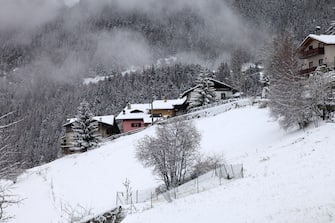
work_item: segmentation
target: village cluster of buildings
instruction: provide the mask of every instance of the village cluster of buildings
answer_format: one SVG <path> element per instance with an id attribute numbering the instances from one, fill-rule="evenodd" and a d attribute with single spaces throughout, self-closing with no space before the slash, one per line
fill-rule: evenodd
<path id="1" fill-rule="evenodd" d="M 134 104 L 128 103 L 124 109 L 116 116 L 112 115 L 106 116 L 98 116 L 93 118 L 98 122 L 98 131 L 102 138 L 109 137 L 116 134 L 131 132 L 145 127 L 152 124 L 158 120 L 167 119 L 182 114 L 186 113 L 191 98 L 194 97 L 195 92 L 194 90 L 200 86 L 196 86 L 186 91 L 177 99 L 172 99 L 156 100 L 151 103 L 141 104 Z M 298 48 L 300 58 L 302 62 L 300 72 L 301 75 L 308 75 L 313 72 L 319 67 L 334 70 L 335 66 L 335 35 L 324 35 L 310 34 L 301 43 Z M 237 90 L 222 82 L 212 79 L 216 94 L 216 101 L 232 98 L 237 92 Z M 69 119 L 64 126 L 66 129 L 66 133 L 63 138 L 62 149 L 63 153 L 67 153 L 71 150 L 73 135 L 72 125 L 75 119 Z"/>
<path id="2" fill-rule="evenodd" d="M 93 118 L 98 122 L 98 133 L 102 138 L 106 138 L 116 134 L 131 132 L 148 126 L 153 124 L 157 121 L 166 119 L 180 115 L 185 114 L 189 106 L 190 101 L 196 94 L 194 90 L 200 86 L 195 86 L 181 94 L 180 98 L 174 99 L 154 100 L 153 102 L 141 104 L 134 104 L 128 103 L 120 113 L 116 116 L 112 115 L 106 116 L 98 116 Z M 210 80 L 214 83 L 214 87 L 217 101 L 231 98 L 238 92 L 234 88 L 222 82 L 212 79 Z M 61 147 L 64 154 L 71 153 L 71 149 L 73 146 L 73 139 L 74 133 L 72 128 L 73 124 L 76 120 L 73 118 L 67 120 L 66 124 L 63 126 L 66 128 L 66 132 L 63 138 Z"/>

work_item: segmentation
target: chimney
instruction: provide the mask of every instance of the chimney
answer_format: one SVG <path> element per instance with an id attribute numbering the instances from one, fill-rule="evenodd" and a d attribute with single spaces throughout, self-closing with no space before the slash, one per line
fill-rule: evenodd
<path id="1" fill-rule="evenodd" d="M 127 109 L 131 109 L 131 104 L 129 102 L 127 105 Z"/>
<path id="2" fill-rule="evenodd" d="M 316 35 L 320 35 L 321 27 L 320 26 L 316 26 L 315 29 L 315 33 Z"/>
<path id="3" fill-rule="evenodd" d="M 167 102 L 167 100 L 168 99 L 164 98 L 164 102 Z"/>

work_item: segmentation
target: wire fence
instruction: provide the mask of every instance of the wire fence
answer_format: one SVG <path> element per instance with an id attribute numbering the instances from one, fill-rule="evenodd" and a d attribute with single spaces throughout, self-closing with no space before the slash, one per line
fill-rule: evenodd
<path id="1" fill-rule="evenodd" d="M 212 189 L 227 183 L 231 180 L 244 177 L 244 173 L 243 164 L 227 165 L 229 164 L 221 164 L 216 167 L 208 172 L 185 183 L 179 186 L 167 191 L 162 188 L 164 187 L 151 188 L 151 189 L 119 192 L 116 193 L 116 206 L 123 205 L 129 206 L 130 212 L 137 210 L 135 204 L 146 203 L 151 207 L 155 204 L 163 202 L 170 202 L 174 199 L 181 198 L 193 194 L 198 193 Z"/>

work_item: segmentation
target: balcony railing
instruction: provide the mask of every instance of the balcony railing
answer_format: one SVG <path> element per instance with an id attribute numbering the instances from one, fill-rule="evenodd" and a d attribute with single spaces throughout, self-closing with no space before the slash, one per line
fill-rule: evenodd
<path id="1" fill-rule="evenodd" d="M 319 48 L 310 49 L 306 51 L 301 51 L 299 57 L 301 59 L 303 59 L 317 55 L 325 54 L 324 53 L 324 49 L 323 47 L 319 47 Z"/>
<path id="2" fill-rule="evenodd" d="M 299 73 L 301 75 L 307 75 L 312 72 L 316 70 L 317 67 L 311 67 L 311 68 L 300 70 Z"/>

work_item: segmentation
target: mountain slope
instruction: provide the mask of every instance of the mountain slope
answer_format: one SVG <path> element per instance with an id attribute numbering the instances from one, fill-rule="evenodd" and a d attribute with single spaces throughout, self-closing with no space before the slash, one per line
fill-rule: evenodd
<path id="1" fill-rule="evenodd" d="M 239 179 L 212 190 L 175 200 L 171 203 L 160 204 L 150 210 L 129 216 L 125 219 L 124 223 L 143 222 L 177 223 L 188 222 L 199 223 L 208 222 L 334 222 L 335 204 L 335 193 L 333 189 L 335 182 L 335 171 L 332 167 L 335 160 L 335 152 L 333 147 L 335 140 L 333 136 L 335 132 L 335 124 L 327 124 L 311 130 L 286 133 L 281 133 L 275 129 L 273 124 L 268 123 L 268 128 L 263 129 L 263 138 L 261 136 L 262 132 L 257 128 L 265 125 L 254 126 L 254 131 L 250 131 L 249 121 L 244 127 L 232 125 L 234 133 L 226 138 L 227 143 L 224 150 L 231 162 L 243 162 L 246 171 L 244 179 Z M 254 118 L 263 113 L 252 109 L 243 109 L 229 113 L 225 116 L 246 112 L 250 115 L 249 118 Z"/>
<path id="2" fill-rule="evenodd" d="M 335 124 L 328 124 L 307 131 L 285 132 L 280 129 L 277 123 L 270 118 L 268 110 L 249 107 L 233 110 L 211 117 L 196 119 L 195 123 L 202 134 L 201 151 L 206 154 L 223 153 L 228 163 L 243 163 L 246 171 L 245 178 L 232 181 L 228 184 L 215 189 L 165 204 L 161 204 L 148 211 L 128 216 L 124 222 L 222 222 L 224 218 L 231 222 L 309 222 L 330 222 L 331 214 L 334 210 L 335 193 L 331 191 L 335 181 L 334 171 L 330 167 L 335 160 L 335 153 L 331 147 L 335 140 L 331 138 L 335 131 Z M 150 188 L 160 184 L 152 174 L 150 169 L 144 168 L 135 158 L 135 145 L 138 139 L 146 135 L 154 134 L 154 126 L 134 135 L 120 138 L 106 144 L 99 149 L 82 154 L 72 155 L 42 166 L 29 170 L 19 178 L 12 192 L 24 199 L 19 206 L 10 206 L 9 213 L 17 216 L 11 222 L 67 222 L 68 216 L 65 209 L 78 209 L 79 205 L 87 209 L 92 209 L 92 213 L 100 213 L 115 207 L 115 192 L 124 190 L 123 183 L 127 177 L 131 182 L 133 190 Z"/>

